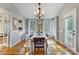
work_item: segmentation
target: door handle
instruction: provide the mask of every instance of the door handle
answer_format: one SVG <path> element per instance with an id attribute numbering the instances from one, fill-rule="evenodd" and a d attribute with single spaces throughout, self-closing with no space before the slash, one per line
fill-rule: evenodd
<path id="1" fill-rule="evenodd" d="M 75 33 L 71 34 L 74 35 L 75 35 Z"/>
<path id="2" fill-rule="evenodd" d="M 75 35 L 75 30 L 73 30 L 73 34 L 71 35 Z"/>

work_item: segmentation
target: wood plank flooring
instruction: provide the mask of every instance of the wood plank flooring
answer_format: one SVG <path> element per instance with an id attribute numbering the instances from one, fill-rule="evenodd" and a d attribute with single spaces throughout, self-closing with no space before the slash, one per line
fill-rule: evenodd
<path id="1" fill-rule="evenodd" d="M 19 43 L 18 44 L 11 48 L 5 47 L 6 46 L 0 47 L 0 55 L 23 55 L 27 52 L 25 48 L 24 47 L 24 43 L 25 45 L 26 41 L 23 41 Z"/>
<path id="2" fill-rule="evenodd" d="M 33 54 L 34 55 L 45 55 L 45 52 L 43 48 L 35 48 Z"/>
<path id="3" fill-rule="evenodd" d="M 3 44 L 3 38 L 4 37 L 0 36 L 0 45 Z"/>
<path id="4" fill-rule="evenodd" d="M 17 44 L 13 47 L 12 48 L 9 48 L 4 46 L 3 47 L 0 47 L 0 55 L 29 55 L 29 50 L 27 50 L 27 47 L 25 48 L 24 45 L 29 42 L 28 41 L 26 42 L 26 41 L 23 41 Z M 30 55 L 46 55 L 46 54 L 44 54 L 45 51 L 42 48 L 39 48 L 39 49 L 38 48 L 31 52 L 35 52 L 33 54 L 30 54 Z M 56 55 L 56 54 L 61 54 L 62 53 L 63 54 L 65 52 L 66 53 L 65 48 L 61 46 L 63 46 L 57 43 L 57 46 L 60 46 L 62 49 L 59 48 L 59 47 L 56 48 L 56 50 L 54 52 L 57 53 L 55 54 Z M 71 55 L 73 55 L 73 53 L 70 53 Z M 54 50 L 50 51 L 51 52 Z M 67 51 L 68 53 L 69 51 Z M 53 53 L 52 55 L 54 55 Z M 50 47 L 47 47 L 50 48 Z M 53 49 L 53 46 L 52 49 Z M 62 50 L 62 49 L 64 49 Z M 48 51 L 49 52 L 49 51 Z"/>
<path id="5" fill-rule="evenodd" d="M 75 55 L 77 54 L 75 53 L 71 50 L 69 49 L 58 41 L 56 41 L 57 45 L 58 45 L 62 48 L 70 53 L 70 54 Z"/>

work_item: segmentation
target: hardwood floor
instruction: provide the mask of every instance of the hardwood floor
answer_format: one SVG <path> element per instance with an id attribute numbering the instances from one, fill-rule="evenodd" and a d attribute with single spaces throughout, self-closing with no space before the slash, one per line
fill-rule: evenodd
<path id="1" fill-rule="evenodd" d="M 68 50 L 65 47 L 62 47 L 63 46 L 56 42 L 57 43 L 57 45 L 54 44 L 54 45 L 53 44 L 51 45 L 50 43 L 48 47 L 48 52 L 45 51 L 44 49 L 41 48 L 37 48 L 34 51 L 33 50 L 31 54 L 29 54 L 29 50 L 28 50 L 28 47 L 25 48 L 24 46 L 26 44 L 28 45 L 28 41 L 23 41 L 19 43 L 14 46 L 12 48 L 9 48 L 4 46 L 3 47 L 0 47 L 0 55 L 46 55 L 47 54 L 47 55 L 57 55 L 60 54 L 60 55 L 65 55 L 66 54 L 67 55 L 67 52 L 69 55 L 75 55 Z M 54 47 L 51 47 L 51 46 L 54 46 Z M 55 47 L 57 47 L 55 48 Z M 50 40 L 51 41 L 51 40 Z M 51 43 L 52 43 L 52 42 Z"/>
<path id="2" fill-rule="evenodd" d="M 75 55 L 77 54 L 75 53 L 71 50 L 69 49 L 58 41 L 56 42 L 57 44 L 58 45 L 62 48 L 70 53 L 70 54 Z"/>
<path id="3" fill-rule="evenodd" d="M 0 46 L 3 42 L 3 38 L 4 37 L 0 36 Z"/>
<path id="4" fill-rule="evenodd" d="M 48 46 L 49 44 L 48 49 L 48 53 L 47 51 L 48 55 L 76 55 L 73 53 L 74 52 L 70 50 L 66 47 L 60 43 L 58 43 L 55 39 L 55 41 L 51 39 L 48 40 L 49 43 Z"/>
<path id="5" fill-rule="evenodd" d="M 23 41 L 13 47 L 12 48 L 4 47 L 6 46 L 0 47 L 0 55 L 23 55 L 27 52 L 25 48 L 24 47 L 24 43 L 25 45 L 26 41 Z"/>
<path id="6" fill-rule="evenodd" d="M 34 55 L 46 55 L 45 50 L 42 48 L 35 48 L 33 54 Z"/>

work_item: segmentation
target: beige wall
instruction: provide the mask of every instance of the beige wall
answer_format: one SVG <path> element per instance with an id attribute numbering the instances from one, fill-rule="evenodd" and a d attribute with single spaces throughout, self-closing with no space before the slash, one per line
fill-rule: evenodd
<path id="1" fill-rule="evenodd" d="M 3 23 L 0 23 L 0 33 L 3 33 L 4 31 Z"/>
<path id="2" fill-rule="evenodd" d="M 0 33 L 4 33 L 4 18 L 5 14 L 1 12 L 0 13 Z"/>
<path id="3" fill-rule="evenodd" d="M 63 18 L 63 16 L 72 10 L 72 9 L 77 8 L 77 17 L 79 14 L 79 6 L 78 8 L 79 4 L 75 3 L 76 4 L 72 3 L 67 4 L 69 3 L 65 4 L 63 8 L 61 10 L 58 15 L 58 26 L 59 24 L 58 29 L 59 29 L 58 32 L 58 40 L 64 44 L 65 34 L 65 26 L 64 22 L 65 22 Z M 79 38 L 78 34 L 79 36 L 78 32 L 79 32 L 78 28 L 79 26 L 78 27 L 79 23 L 75 24 L 77 25 L 77 30 L 76 28 L 77 32 L 76 35 L 77 33 L 76 42 L 77 40 L 76 45 L 76 51 L 79 52 Z M 78 18 L 79 20 L 79 18 L 78 16 L 77 21 L 78 22 L 79 22 Z"/>

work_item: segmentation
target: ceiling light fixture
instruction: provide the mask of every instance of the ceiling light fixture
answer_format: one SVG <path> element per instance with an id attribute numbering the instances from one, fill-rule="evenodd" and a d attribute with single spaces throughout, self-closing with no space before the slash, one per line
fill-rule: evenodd
<path id="1" fill-rule="evenodd" d="M 42 10 L 41 5 L 41 3 L 38 3 L 38 8 L 34 13 L 34 15 L 40 19 L 43 15 L 44 17 L 44 10 Z"/>

